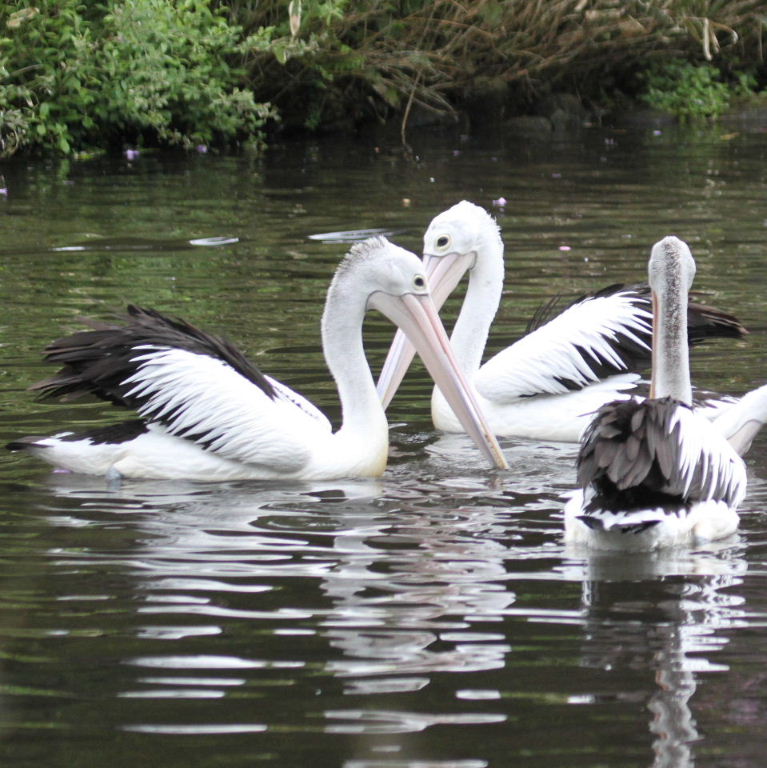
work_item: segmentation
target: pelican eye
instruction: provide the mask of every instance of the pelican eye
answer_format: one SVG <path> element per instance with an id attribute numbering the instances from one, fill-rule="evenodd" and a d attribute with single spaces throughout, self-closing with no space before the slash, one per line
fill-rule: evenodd
<path id="1" fill-rule="evenodd" d="M 425 277 L 421 275 L 414 276 L 413 284 L 415 288 L 420 289 L 425 289 L 427 284 Z"/>
<path id="2" fill-rule="evenodd" d="M 444 249 L 448 247 L 450 243 L 450 237 L 447 235 L 443 235 L 437 238 L 436 243 L 437 248 Z"/>

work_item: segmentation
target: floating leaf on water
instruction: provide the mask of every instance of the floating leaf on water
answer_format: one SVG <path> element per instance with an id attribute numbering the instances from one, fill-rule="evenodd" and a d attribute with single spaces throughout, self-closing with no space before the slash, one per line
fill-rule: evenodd
<path id="1" fill-rule="evenodd" d="M 308 235 L 308 239 L 328 243 L 349 242 L 358 242 L 377 235 L 392 236 L 403 230 L 393 230 L 382 228 L 372 228 L 370 229 L 364 229 L 322 233 Z"/>
<path id="2" fill-rule="evenodd" d="M 194 246 L 219 246 L 238 243 L 240 238 L 236 237 L 217 236 L 213 237 L 198 238 L 190 240 L 189 243 Z"/>

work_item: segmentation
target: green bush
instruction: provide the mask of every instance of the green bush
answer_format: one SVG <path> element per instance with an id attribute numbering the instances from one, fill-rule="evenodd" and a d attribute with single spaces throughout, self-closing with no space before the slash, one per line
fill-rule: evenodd
<path id="1" fill-rule="evenodd" d="M 188 146 L 260 141 L 265 122 L 279 114 L 284 124 L 301 130 L 354 125 L 370 119 L 401 121 L 403 136 L 413 108 L 448 116 L 466 108 L 487 113 L 483 119 L 522 111 L 550 91 L 568 91 L 600 103 L 631 83 L 652 63 L 645 98 L 684 117 L 718 114 L 726 103 L 725 84 L 715 73 L 745 71 L 760 59 L 765 25 L 764 0 L 471 0 L 186 0 L 36 0 L 13 0 L 0 4 L 0 155 L 23 149 L 70 153 L 84 149 L 144 142 Z M 734 91 L 752 88 L 754 82 L 738 85 L 727 75 Z M 711 64 L 696 66 L 702 55 Z"/>
<path id="2" fill-rule="evenodd" d="M 94 44 L 89 27 L 80 14 L 80 4 L 74 0 L 42 0 L 37 6 L 28 7 L 22 2 L 4 4 L 0 13 L 0 25 L 5 28 L 5 36 L 0 39 L 0 109 L 2 113 L 0 128 L 0 150 L 5 156 L 22 147 L 42 147 L 68 153 L 76 145 L 78 138 L 92 127 L 89 109 L 93 99 L 93 85 L 97 79 L 97 69 L 89 48 Z"/>
<path id="3" fill-rule="evenodd" d="M 761 58 L 765 22 L 764 0 L 474 0 L 467 2 L 435 0 L 292 0 L 228 0 L 230 15 L 257 38 L 257 43 L 245 49 L 249 78 L 258 98 L 273 102 L 289 124 L 313 127 L 374 117 L 407 119 L 411 106 L 448 115 L 466 107 L 482 110 L 488 93 L 501 110 L 522 111 L 551 90 L 571 91 L 587 98 L 604 99 L 606 87 L 616 89 L 636 81 L 635 75 L 652 63 L 672 60 L 697 61 L 702 55 L 723 68 L 740 69 Z M 289 28 L 289 5 L 301 23 L 293 30 Z"/>
<path id="4" fill-rule="evenodd" d="M 753 76 L 745 74 L 739 75 L 737 84 L 731 86 L 723 82 L 719 70 L 711 64 L 695 64 L 678 61 L 673 61 L 655 66 L 645 73 L 646 89 L 641 98 L 652 107 L 671 113 L 683 121 L 692 121 L 718 117 L 726 111 L 733 95 L 742 96 L 752 93 L 756 82 Z"/>
<path id="5" fill-rule="evenodd" d="M 240 139 L 259 141 L 265 120 L 276 115 L 270 105 L 256 102 L 251 91 L 243 87 L 242 72 L 231 64 L 241 58 L 242 30 L 204 0 L 114 0 L 94 9 L 76 0 L 42 0 L 34 7 L 26 7 L 23 2 L 5 3 L 0 11 L 0 23 L 7 35 L 0 40 L 0 153 L 7 155 L 21 148 L 71 152 L 109 143 L 148 140 L 187 147 L 215 142 L 224 144 Z"/>
<path id="6" fill-rule="evenodd" d="M 101 70 L 109 89 L 96 106 L 100 118 L 109 125 L 150 129 L 163 141 L 187 147 L 242 135 L 253 137 L 257 135 L 266 118 L 273 115 L 268 105 L 256 104 L 251 92 L 238 87 L 242 73 L 233 68 L 228 58 L 237 53 L 242 30 L 211 10 L 206 0 L 188 0 L 172 3 L 162 0 L 125 0 L 113 3 L 103 21 L 105 34 L 101 52 Z"/>

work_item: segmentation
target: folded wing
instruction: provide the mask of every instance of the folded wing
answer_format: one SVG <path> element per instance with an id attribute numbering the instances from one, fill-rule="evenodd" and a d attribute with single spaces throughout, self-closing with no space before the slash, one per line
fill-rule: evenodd
<path id="1" fill-rule="evenodd" d="M 53 342 L 45 351 L 46 360 L 63 365 L 57 374 L 33 387 L 44 397 L 72 398 L 89 394 L 134 410 L 147 422 L 161 424 L 170 434 L 187 439 L 218 455 L 236 461 L 268 466 L 286 473 L 300 468 L 307 462 L 307 431 L 331 432 L 330 423 L 312 404 L 285 386 L 260 372 L 245 356 L 225 339 L 206 333 L 185 322 L 148 309 L 130 306 L 125 324 L 99 325 Z"/>

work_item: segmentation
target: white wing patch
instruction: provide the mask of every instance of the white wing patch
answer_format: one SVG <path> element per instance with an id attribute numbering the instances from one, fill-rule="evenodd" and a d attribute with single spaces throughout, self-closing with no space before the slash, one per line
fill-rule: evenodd
<path id="1" fill-rule="evenodd" d="M 122 383 L 133 386 L 126 395 L 146 399 L 137 411 L 145 419 L 162 423 L 169 432 L 201 444 L 208 450 L 231 460 L 269 467 L 281 472 L 300 470 L 309 461 L 312 434 L 328 436 L 331 424 L 308 401 L 274 380 L 270 380 L 278 395 L 273 399 L 222 360 L 179 349 L 148 346 L 135 348 L 140 352 L 133 360 L 139 365 L 139 369 Z"/>
<path id="2" fill-rule="evenodd" d="M 625 337 L 643 349 L 650 350 L 642 335 L 651 333 L 652 312 L 632 304 L 632 293 L 619 292 L 609 296 L 586 299 L 570 307 L 545 325 L 526 335 L 487 361 L 474 378 L 478 393 L 498 404 L 537 394 L 564 394 L 571 391 L 561 380 L 571 381 L 582 387 L 600 380 L 592 367 L 608 363 L 618 370 L 626 370 L 626 366 L 615 346 L 619 336 Z"/>
<path id="3" fill-rule="evenodd" d="M 730 443 L 739 455 L 743 455 L 749 448 L 753 439 L 767 421 L 767 384 L 747 393 L 739 399 L 731 398 L 719 402 L 720 407 L 716 409 L 708 408 L 703 414 L 711 420 L 715 427 Z"/>
<path id="4" fill-rule="evenodd" d="M 743 461 L 717 428 L 712 423 L 685 407 L 677 407 L 671 421 L 672 439 L 678 440 L 680 461 L 676 471 L 685 497 L 692 491 L 698 500 L 722 500 L 732 507 L 737 507 L 743 499 L 746 489 L 746 471 Z"/>
<path id="5" fill-rule="evenodd" d="M 303 412 L 308 416 L 316 420 L 319 425 L 323 425 L 328 430 L 332 429 L 330 422 L 322 412 L 308 400 L 277 380 L 269 376 L 265 375 L 266 379 L 276 392 L 277 397 L 281 398 L 292 404 Z"/>

